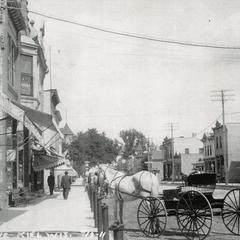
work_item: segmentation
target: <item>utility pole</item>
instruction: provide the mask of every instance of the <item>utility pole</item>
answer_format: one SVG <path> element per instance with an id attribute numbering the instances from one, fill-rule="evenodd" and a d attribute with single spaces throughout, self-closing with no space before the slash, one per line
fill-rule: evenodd
<path id="1" fill-rule="evenodd" d="M 170 122 L 172 123 L 168 124 L 168 127 L 170 124 L 171 138 L 171 153 L 172 169 L 172 182 L 174 182 L 175 178 L 175 169 L 174 154 L 174 135 L 173 133 L 174 129 L 174 125 L 175 125 L 179 124 L 177 123 Z"/>
<path id="2" fill-rule="evenodd" d="M 212 101 L 216 101 L 221 102 L 222 110 L 222 128 L 223 144 L 224 166 L 225 184 L 227 185 L 229 181 L 228 170 L 228 156 L 227 151 L 228 147 L 227 140 L 227 131 L 225 121 L 225 102 L 228 101 L 233 101 L 234 99 L 228 97 L 232 97 L 235 95 L 230 92 L 233 92 L 233 90 L 226 89 L 223 89 L 219 90 L 210 91 L 216 94 L 210 96 L 213 97 Z"/>
<path id="3" fill-rule="evenodd" d="M 51 57 L 51 45 L 49 48 L 49 66 L 50 80 L 50 89 L 52 89 L 52 70 Z"/>

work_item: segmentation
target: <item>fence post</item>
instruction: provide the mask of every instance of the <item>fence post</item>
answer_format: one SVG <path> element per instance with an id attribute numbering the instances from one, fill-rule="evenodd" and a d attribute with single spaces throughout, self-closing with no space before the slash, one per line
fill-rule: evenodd
<path id="1" fill-rule="evenodd" d="M 109 225 L 108 210 L 108 206 L 104 203 L 102 206 L 102 211 L 103 227 L 102 231 L 104 235 L 104 236 L 103 240 L 109 240 Z"/>
<path id="2" fill-rule="evenodd" d="M 101 238 L 101 234 L 103 230 L 103 223 L 102 208 L 102 198 L 100 197 L 98 197 L 98 201 L 97 212 L 97 216 L 98 222 L 97 220 L 98 232 L 98 239 L 100 240 Z"/>
<path id="3" fill-rule="evenodd" d="M 97 229 L 98 225 L 98 195 L 96 189 L 94 189 L 94 203 L 93 201 L 94 209 L 94 221 L 95 219 L 94 223 L 95 221 L 95 226 Z"/>
<path id="4" fill-rule="evenodd" d="M 93 212 L 93 203 L 94 199 L 93 201 L 94 195 L 93 187 L 91 185 L 90 187 L 90 194 L 91 198 L 90 196 L 91 211 Z"/>
<path id="5" fill-rule="evenodd" d="M 123 235 L 124 225 L 119 223 L 115 223 L 111 226 L 111 230 L 113 231 L 113 236 L 114 238 L 112 239 L 117 240 L 124 240 Z"/>

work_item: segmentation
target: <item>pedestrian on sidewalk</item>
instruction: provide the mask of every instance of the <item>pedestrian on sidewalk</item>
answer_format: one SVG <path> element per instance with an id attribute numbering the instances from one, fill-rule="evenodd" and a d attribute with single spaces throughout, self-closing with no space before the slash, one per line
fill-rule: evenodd
<path id="1" fill-rule="evenodd" d="M 47 180 L 49 188 L 50 194 L 51 195 L 53 195 L 53 192 L 55 184 L 55 178 L 52 171 L 51 173 L 50 171 L 50 175 L 49 175 Z"/>
<path id="2" fill-rule="evenodd" d="M 61 186 L 63 189 L 63 197 L 66 201 L 67 200 L 70 189 L 71 183 L 71 178 L 72 177 L 68 176 L 68 172 L 66 171 L 65 170 L 65 174 L 66 175 L 62 176 L 61 182 Z"/>

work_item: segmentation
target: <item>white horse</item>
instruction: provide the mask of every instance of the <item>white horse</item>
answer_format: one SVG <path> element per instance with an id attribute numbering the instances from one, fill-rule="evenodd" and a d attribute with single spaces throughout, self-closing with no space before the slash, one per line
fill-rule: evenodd
<path id="1" fill-rule="evenodd" d="M 114 213 L 115 221 L 119 220 L 117 219 L 118 206 L 119 202 L 119 213 L 120 223 L 123 223 L 123 207 L 124 201 L 133 201 L 140 197 L 145 197 L 149 196 L 156 197 L 159 195 L 159 185 L 158 180 L 156 176 L 150 172 L 146 171 L 141 171 L 133 175 L 129 176 L 122 172 L 118 171 L 114 169 L 110 166 L 105 164 L 99 166 L 100 170 L 98 175 L 100 186 L 106 180 L 109 189 L 113 191 L 114 201 L 115 201 L 114 206 Z"/>

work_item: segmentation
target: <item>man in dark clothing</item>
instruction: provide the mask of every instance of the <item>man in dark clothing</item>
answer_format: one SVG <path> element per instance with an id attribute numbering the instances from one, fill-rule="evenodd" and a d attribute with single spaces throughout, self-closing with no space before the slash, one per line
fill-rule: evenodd
<path id="1" fill-rule="evenodd" d="M 50 175 L 49 175 L 47 180 L 50 192 L 50 195 L 53 195 L 53 191 L 55 184 L 55 178 L 52 172 L 50 172 Z"/>
<path id="2" fill-rule="evenodd" d="M 62 176 L 61 182 L 61 186 L 63 189 L 63 197 L 65 200 L 69 197 L 68 196 L 70 190 L 71 182 L 71 178 L 72 177 L 68 176 L 68 172 L 66 171 L 64 176 Z"/>

